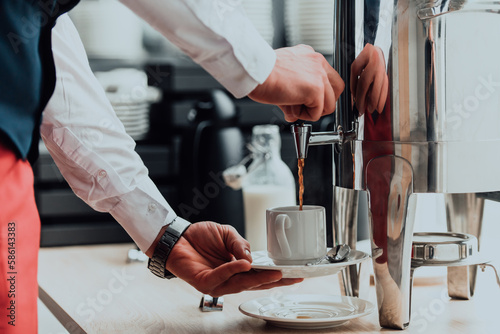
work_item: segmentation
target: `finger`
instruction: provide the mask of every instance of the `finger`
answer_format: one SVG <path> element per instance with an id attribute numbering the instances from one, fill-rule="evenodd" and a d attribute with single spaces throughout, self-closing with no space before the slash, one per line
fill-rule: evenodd
<path id="1" fill-rule="evenodd" d="M 324 100 L 325 89 L 323 85 L 319 91 L 310 92 L 315 95 L 312 97 L 311 101 L 298 108 L 293 108 L 294 115 L 299 109 L 299 119 L 309 121 L 315 121 L 319 120 L 323 113 L 325 98 Z M 299 106 L 294 106 L 297 107 Z"/>
<path id="2" fill-rule="evenodd" d="M 303 113 L 307 113 L 307 107 L 304 105 L 291 105 L 290 108 L 291 114 L 298 119 L 301 119 Z"/>
<path id="3" fill-rule="evenodd" d="M 282 275 L 280 271 L 251 271 L 235 275 L 229 279 L 222 283 L 212 290 L 211 295 L 214 296 L 219 296 L 229 294 L 236 293 L 254 288 L 260 286 L 267 284 L 271 284 L 279 281 L 282 279 Z"/>
<path id="4" fill-rule="evenodd" d="M 307 107 L 304 105 L 286 105 L 288 106 L 283 106 L 286 111 L 285 118 L 286 120 L 290 122 L 294 122 L 300 119 L 305 120 L 311 120 L 308 116 Z"/>
<path id="5" fill-rule="evenodd" d="M 297 117 L 293 116 L 292 111 L 291 112 L 292 106 L 290 105 L 279 105 L 278 107 L 282 110 L 284 115 L 285 121 L 292 123 L 297 121 L 298 119 Z"/>
<path id="6" fill-rule="evenodd" d="M 237 260 L 242 259 L 249 261 L 251 264 L 252 260 L 250 250 L 250 246 L 249 242 L 242 237 L 236 230 L 234 227 L 227 225 L 223 225 L 224 231 L 224 240 L 227 248 L 230 253 L 234 255 Z"/>
<path id="7" fill-rule="evenodd" d="M 217 287 L 223 284 L 231 279 L 235 275 L 241 273 L 246 273 L 251 269 L 251 265 L 248 261 L 244 260 L 238 260 L 229 262 L 223 264 L 214 269 L 208 270 L 205 271 L 195 278 L 200 282 L 203 282 L 202 286 L 211 287 Z"/>
<path id="8" fill-rule="evenodd" d="M 363 49 L 363 50 L 353 62 L 351 66 L 350 85 L 351 94 L 355 94 L 357 90 L 358 81 L 364 69 L 368 63 L 369 59 L 368 54 L 368 49 Z M 356 97 L 356 101 L 358 99 L 357 95 Z"/>
<path id="9" fill-rule="evenodd" d="M 328 79 L 329 82 L 334 92 L 336 98 L 338 99 L 338 98 L 342 93 L 345 87 L 345 84 L 343 80 L 336 70 L 332 67 L 330 65 L 325 59 L 323 62 L 323 67 L 327 75 Z"/>
<path id="10" fill-rule="evenodd" d="M 372 85 L 374 77 L 374 71 L 371 67 L 367 67 L 360 75 L 358 83 L 356 93 L 356 101 L 359 101 L 358 109 L 362 112 L 364 112 L 367 110 L 366 101 L 367 103 L 368 92 Z"/>
<path id="11" fill-rule="evenodd" d="M 269 289 L 282 286 L 287 286 L 299 283 L 303 281 L 305 279 L 301 278 L 284 278 L 276 282 L 264 284 L 259 286 L 254 287 L 248 290 L 262 290 Z"/>
<path id="12" fill-rule="evenodd" d="M 378 107 L 383 87 L 385 72 L 380 73 L 380 72 L 375 75 L 374 79 L 373 84 L 370 91 L 368 96 L 369 100 L 368 108 L 370 113 L 373 113 Z"/>
<path id="13" fill-rule="evenodd" d="M 362 102 L 361 100 L 359 104 L 360 108 L 362 108 L 364 114 L 366 112 L 371 113 L 369 109 L 369 105 L 370 101 L 369 98 L 371 90 L 371 87 L 370 87 L 366 95 L 364 97 Z"/>
<path id="14" fill-rule="evenodd" d="M 388 78 L 385 74 L 383 84 L 382 83 L 382 88 L 378 103 L 377 108 L 378 113 L 382 113 L 384 109 L 387 100 L 388 90 Z"/>
<path id="15" fill-rule="evenodd" d="M 324 104 L 324 109 L 322 115 L 323 116 L 331 114 L 335 111 L 336 102 L 337 100 L 337 96 L 334 91 L 333 87 L 328 83 L 325 85 Z"/>
<path id="16" fill-rule="evenodd" d="M 369 112 L 372 113 L 379 107 L 380 95 L 382 92 L 385 77 L 386 77 L 385 67 L 385 63 L 383 60 L 383 56 L 377 51 L 378 49 L 374 47 L 373 49 L 372 56 L 367 67 L 373 70 L 374 75 L 372 87 L 369 96 L 369 103 L 367 107 L 369 108 Z"/>

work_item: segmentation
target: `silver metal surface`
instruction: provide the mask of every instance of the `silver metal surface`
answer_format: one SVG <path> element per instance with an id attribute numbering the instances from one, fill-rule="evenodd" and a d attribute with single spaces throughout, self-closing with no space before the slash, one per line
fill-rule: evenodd
<path id="1" fill-rule="evenodd" d="M 475 282 L 476 277 L 475 276 L 476 272 L 472 273 L 468 268 L 478 268 L 475 266 L 461 266 L 457 267 L 453 266 L 447 268 L 447 281 L 448 293 L 451 298 L 468 300 L 473 297 L 473 290 L 471 286 L 471 282 Z M 472 274 L 475 277 L 471 277 Z"/>
<path id="2" fill-rule="evenodd" d="M 448 231 L 455 232 L 469 233 L 477 238 L 478 242 L 478 250 L 480 250 L 480 240 L 482 225 L 484 206 L 484 199 L 477 196 L 475 193 L 470 194 L 445 194 L 445 205 Z M 448 268 L 447 283 L 448 281 L 448 293 L 451 298 L 462 299 L 469 299 L 473 297 L 475 289 L 477 273 L 477 265 L 471 265 L 460 268 Z"/>
<path id="3" fill-rule="evenodd" d="M 490 1 L 362 0 L 337 0 L 335 4 L 336 12 L 336 51 L 334 65 L 346 83 L 346 88 L 337 105 L 336 117 L 337 125 L 348 131 L 357 123 L 357 136 L 354 142 L 347 142 L 341 153 L 336 154 L 335 161 L 336 166 L 335 185 L 362 190 L 366 189 L 365 172 L 366 166 L 373 157 L 386 154 L 400 156 L 409 161 L 414 171 L 414 192 L 419 193 L 435 192 L 442 193 L 469 193 L 500 190 L 500 178 L 491 178 L 500 162 L 500 63 L 496 60 L 500 54 L 500 44 L 480 42 L 477 35 L 493 41 L 500 28 L 500 2 Z M 361 98 L 357 92 L 351 92 L 351 81 L 356 75 L 351 73 L 351 64 L 362 52 L 367 43 L 373 44 L 383 57 L 369 59 L 380 63 L 377 74 L 387 79 L 387 93 L 373 98 L 386 102 L 383 109 L 372 112 L 356 109 Z M 379 82 L 362 72 L 357 79 L 358 85 L 364 84 L 371 87 L 365 97 L 378 90 Z"/>
<path id="4" fill-rule="evenodd" d="M 291 125 L 291 131 L 294 136 L 294 140 L 297 156 L 298 159 L 302 159 L 307 158 L 307 154 L 309 145 L 309 141 L 311 134 L 312 130 L 312 126 L 308 124 L 304 124 L 300 125 Z"/>
<path id="5" fill-rule="evenodd" d="M 498 273 L 497 268 L 493 265 L 489 263 L 484 263 L 479 265 L 484 273 L 486 267 L 491 267 L 493 270 L 496 277 L 497 284 L 498 284 L 500 288 L 500 277 Z"/>
<path id="6" fill-rule="evenodd" d="M 333 263 L 340 262 L 345 260 L 349 254 L 351 250 L 349 246 L 346 244 L 339 244 L 328 251 L 326 257 L 329 262 Z"/>
<path id="7" fill-rule="evenodd" d="M 342 279 L 340 283 L 341 294 L 345 296 L 354 296 L 365 300 L 370 298 L 370 285 L 371 267 L 368 261 L 364 261 L 357 264 L 348 266 L 339 274 Z"/>
<path id="8" fill-rule="evenodd" d="M 460 233 L 424 232 L 413 234 L 412 251 L 412 263 L 419 263 L 420 265 L 437 264 L 441 264 L 445 265 L 451 262 L 458 262 L 478 256 L 478 244 L 477 239 L 474 235 Z"/>
<path id="9" fill-rule="evenodd" d="M 448 274 L 447 280 L 449 297 L 456 299 L 471 299 L 474 293 L 477 270 L 477 265 L 485 266 L 484 259 L 479 255 L 478 240 L 474 235 L 461 233 L 450 232 L 446 233 L 426 232 L 414 233 L 412 255 L 412 270 L 422 266 L 446 266 Z M 469 194 L 459 194 L 462 195 L 471 195 Z"/>
<path id="10" fill-rule="evenodd" d="M 359 192 L 355 190 L 341 187 L 334 187 L 333 195 L 332 217 L 333 245 L 343 244 L 347 244 L 354 249 L 356 248 L 357 238 Z M 344 296 L 357 297 L 366 299 L 369 286 L 369 277 L 359 274 L 368 270 L 366 264 L 361 263 L 356 265 L 352 265 L 346 268 L 339 273 L 340 278 L 340 285 L 341 291 Z"/>
<path id="11" fill-rule="evenodd" d="M 412 238 L 416 204 L 416 199 L 413 193 L 413 171 L 408 161 L 400 157 L 387 155 L 375 158 L 368 164 L 366 172 L 368 181 L 367 188 L 369 201 L 372 253 L 375 281 L 376 285 L 380 326 L 385 327 L 403 329 L 409 325 L 410 319 L 411 297 L 411 260 Z"/>
<path id="12" fill-rule="evenodd" d="M 335 117 L 336 127 L 352 134 L 349 139 L 334 145 L 334 192 L 339 188 L 368 190 L 373 258 L 379 307 L 379 322 L 384 327 L 402 329 L 408 325 L 410 318 L 411 274 L 410 255 L 414 216 L 414 196 L 418 193 L 470 193 L 500 191 L 500 179 L 497 172 L 500 160 L 500 44 L 486 41 L 496 41 L 500 25 L 500 5 L 499 1 L 381 0 L 335 0 L 335 48 L 334 65 L 347 85 L 339 100 Z M 317 143 L 339 142 L 338 132 L 319 135 Z M 345 204 L 353 210 L 357 205 L 357 196 L 351 196 L 342 203 L 334 199 L 335 210 Z M 333 223 L 335 228 L 353 234 L 353 228 L 341 228 L 342 221 Z M 344 209 L 340 209 L 342 217 L 353 217 Z M 312 139 L 299 149 L 305 153 Z"/>
<path id="13" fill-rule="evenodd" d="M 420 1 L 418 8 L 417 14 L 419 18 L 423 20 L 428 19 L 434 18 L 440 15 L 442 15 L 456 11 L 462 9 L 468 0 L 437 0 L 439 1 L 433 0 L 429 1 L 429 0 Z"/>
<path id="14" fill-rule="evenodd" d="M 356 135 L 355 131 L 344 132 L 342 127 L 339 126 L 337 132 L 312 132 L 312 126 L 309 124 L 296 124 L 291 126 L 291 131 L 294 137 L 295 146 L 298 159 L 306 158 L 307 156 L 308 147 L 311 146 L 331 144 L 338 144 L 342 146 L 348 141 L 355 139 Z"/>
<path id="15" fill-rule="evenodd" d="M 224 301 L 223 297 L 213 297 L 206 294 L 202 296 L 199 307 L 200 307 L 201 311 L 206 312 L 218 311 L 222 311 L 223 309 L 223 301 Z"/>

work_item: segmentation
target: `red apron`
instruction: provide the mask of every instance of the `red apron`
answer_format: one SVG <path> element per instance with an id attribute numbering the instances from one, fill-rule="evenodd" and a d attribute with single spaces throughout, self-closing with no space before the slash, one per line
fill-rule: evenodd
<path id="1" fill-rule="evenodd" d="M 24 334 L 37 333 L 37 299 L 38 295 L 37 274 L 38 255 L 40 236 L 40 221 L 34 197 L 32 168 L 28 162 L 17 158 L 13 152 L 6 148 L 0 143 L 0 333 L 5 334 L 17 333 Z"/>

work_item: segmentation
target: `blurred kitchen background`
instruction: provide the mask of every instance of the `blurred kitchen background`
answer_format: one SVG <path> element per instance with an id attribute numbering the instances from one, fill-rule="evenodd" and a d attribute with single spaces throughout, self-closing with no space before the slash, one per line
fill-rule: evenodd
<path id="1" fill-rule="evenodd" d="M 247 98 L 237 100 L 228 95 L 230 103 L 221 97 L 220 91 L 226 92 L 213 78 L 161 35 L 116 0 L 84 0 L 69 13 L 80 34 L 88 55 L 90 65 L 104 88 L 118 116 L 124 124 L 126 130 L 137 142 L 136 150 L 149 170 L 151 177 L 167 200 L 178 214 L 193 222 L 207 219 L 232 225 L 244 235 L 244 219 L 242 193 L 223 185 L 221 175 L 223 170 L 237 163 L 249 153 L 246 144 L 250 142 L 251 131 L 255 125 L 272 124 L 279 126 L 282 139 L 281 157 L 297 179 L 297 162 L 292 136 L 280 110 L 276 106 L 258 104 Z M 110 215 L 96 212 L 75 196 L 59 172 L 47 151 L 41 142 L 39 159 L 35 167 L 36 197 L 42 221 L 41 246 L 48 246 L 124 242 L 131 240 L 120 226 Z M 243 0 L 243 5 L 247 14 L 266 41 L 275 48 L 302 43 L 311 45 L 331 61 L 333 50 L 333 2 L 327 1 Z M 312 148 L 305 169 L 305 203 L 331 206 L 331 188 L 332 180 L 330 147 Z M 216 179 L 220 189 L 216 196 L 210 193 L 207 205 L 203 201 L 204 186 Z M 317 131 L 331 128 L 332 117 L 326 117 L 313 126 Z"/>
<path id="2" fill-rule="evenodd" d="M 221 177 L 222 171 L 238 162 L 249 153 L 245 145 L 250 142 L 251 131 L 255 125 L 272 124 L 279 126 L 282 141 L 281 158 L 290 168 L 297 182 L 297 161 L 288 123 L 284 121 L 281 110 L 274 106 L 258 104 L 247 98 L 237 100 L 228 95 L 224 98 L 224 88 L 207 73 L 158 33 L 116 0 L 83 0 L 70 14 L 80 34 L 89 57 L 90 64 L 104 88 L 118 116 L 124 124 L 126 130 L 137 142 L 136 150 L 149 170 L 151 177 L 176 213 L 190 221 L 211 220 L 232 225 L 244 236 L 244 217 L 242 193 L 225 186 Z M 62 177 L 47 151 L 41 142 L 39 159 L 35 167 L 36 197 L 42 221 L 41 246 L 51 246 L 127 242 L 132 241 L 120 226 L 110 215 L 96 212 L 75 196 Z M 329 0 L 242 0 L 245 11 L 265 40 L 275 48 L 303 43 L 310 45 L 332 62 L 333 46 L 333 2 Z M 304 172 L 305 187 L 304 204 L 324 205 L 327 209 L 327 222 L 331 222 L 332 180 L 332 156 L 330 146 L 319 146 L 310 148 Z M 443 195 L 427 194 L 419 197 L 419 206 L 426 206 L 425 210 L 418 210 L 416 231 L 446 230 Z M 367 212 L 360 212 L 358 239 L 368 239 Z M 328 116 L 313 124 L 313 131 L 324 131 L 333 129 L 333 118 Z M 488 201 L 485 214 L 499 212 L 498 203 Z M 205 186 L 210 183 L 221 187 L 207 196 Z M 327 225 L 331 245 L 331 223 Z M 489 211 L 494 204 L 496 211 Z"/>

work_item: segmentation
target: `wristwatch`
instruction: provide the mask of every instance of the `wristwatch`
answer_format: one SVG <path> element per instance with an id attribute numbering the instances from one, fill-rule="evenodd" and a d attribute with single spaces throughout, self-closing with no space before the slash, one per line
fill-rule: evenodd
<path id="1" fill-rule="evenodd" d="M 152 257 L 148 260 L 148 268 L 153 274 L 161 278 L 171 279 L 177 277 L 165 268 L 169 254 L 176 243 L 185 231 L 190 225 L 190 223 L 182 218 L 176 217 L 167 227 L 164 233 L 160 239 L 156 247 Z"/>

